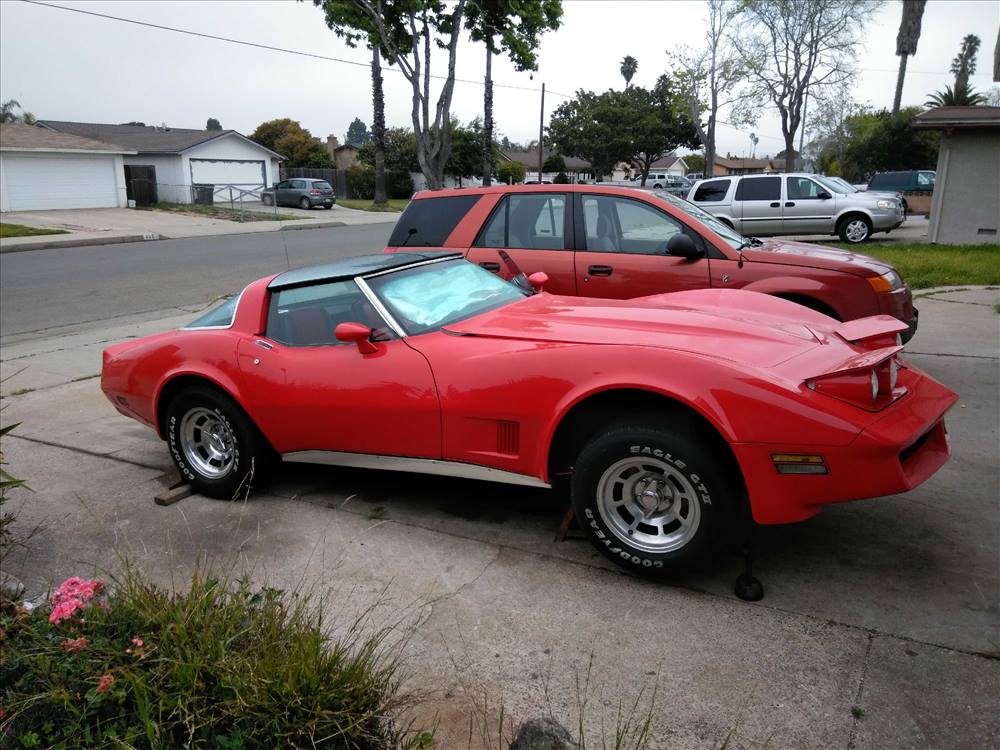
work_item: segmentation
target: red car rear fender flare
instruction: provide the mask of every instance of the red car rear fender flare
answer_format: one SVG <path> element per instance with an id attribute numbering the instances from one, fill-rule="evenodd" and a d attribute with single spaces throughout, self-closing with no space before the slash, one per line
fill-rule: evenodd
<path id="1" fill-rule="evenodd" d="M 542 441 L 538 465 L 543 468 L 545 481 L 552 482 L 553 476 L 571 463 L 585 442 L 597 431 L 611 422 L 634 415 L 637 422 L 656 414 L 668 415 L 674 423 L 681 422 L 679 429 L 697 432 L 717 445 L 726 457 L 731 460 L 732 467 L 739 473 L 739 465 L 729 443 L 735 439 L 726 428 L 727 420 L 720 414 L 696 406 L 689 400 L 671 392 L 634 385 L 625 386 L 617 384 L 596 388 L 576 395 L 564 404 L 547 430 L 546 440 Z"/>
<path id="2" fill-rule="evenodd" d="M 814 279 L 795 277 L 779 277 L 760 279 L 741 288 L 746 291 L 755 291 L 791 301 L 840 320 L 844 320 L 843 313 L 830 300 L 837 295 L 830 286 Z"/>
<path id="3" fill-rule="evenodd" d="M 166 439 L 164 430 L 166 411 L 172 399 L 179 393 L 188 387 L 200 385 L 216 389 L 230 397 L 246 412 L 246 408 L 239 388 L 231 379 L 221 372 L 215 371 L 209 374 L 201 371 L 176 371 L 165 376 L 157 391 L 155 399 L 155 408 L 156 430 L 161 439 Z M 252 420 L 252 415 L 247 412 Z"/>

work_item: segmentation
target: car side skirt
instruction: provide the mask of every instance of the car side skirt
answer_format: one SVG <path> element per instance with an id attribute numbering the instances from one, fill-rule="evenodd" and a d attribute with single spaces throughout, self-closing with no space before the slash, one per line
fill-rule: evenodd
<path id="1" fill-rule="evenodd" d="M 467 463 L 430 459 L 316 450 L 307 450 L 282 454 L 282 460 L 286 462 L 309 463 L 427 474 L 456 477 L 549 489 L 551 485 L 535 477 Z"/>

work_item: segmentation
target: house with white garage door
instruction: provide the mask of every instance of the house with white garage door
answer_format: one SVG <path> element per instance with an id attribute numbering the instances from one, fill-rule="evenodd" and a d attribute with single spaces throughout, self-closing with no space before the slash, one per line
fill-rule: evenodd
<path id="1" fill-rule="evenodd" d="M 57 132 L 118 144 L 133 151 L 124 157 L 125 176 L 128 198 L 142 204 L 157 202 L 191 203 L 204 200 L 209 189 L 216 203 L 244 197 L 249 200 L 259 199 L 259 191 L 279 181 L 279 163 L 285 158 L 233 130 L 216 131 L 126 124 L 121 125 L 41 120 L 35 126 Z"/>
<path id="2" fill-rule="evenodd" d="M 123 160 L 137 154 L 133 149 L 88 138 L 46 130 L 22 124 L 2 124 L 0 128 L 0 211 L 39 210 L 69 208 L 90 208 L 123 207 L 128 204 Z"/>

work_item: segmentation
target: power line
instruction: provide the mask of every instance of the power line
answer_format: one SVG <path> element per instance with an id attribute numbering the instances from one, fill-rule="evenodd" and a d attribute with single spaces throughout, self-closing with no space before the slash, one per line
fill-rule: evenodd
<path id="1" fill-rule="evenodd" d="M 35 0 L 21 0 L 29 4 L 81 14 L 160 30 L 189 35 L 202 38 L 261 49 L 366 68 L 370 67 L 369 63 L 279 47 L 271 45 L 209 34 L 186 29 L 173 27 L 71 7 L 63 6 Z M 531 87 L 499 83 L 493 81 L 494 87 L 540 93 L 541 89 Z M 455 82 L 484 86 L 484 81 L 456 78 Z M 552 91 L 547 92 L 569 99 L 573 96 Z M 447 80 L 446 76 L 431 74 L 429 77 L 440 80 Z M 398 73 L 403 73 L 399 69 L 391 66 L 387 70 Z"/>

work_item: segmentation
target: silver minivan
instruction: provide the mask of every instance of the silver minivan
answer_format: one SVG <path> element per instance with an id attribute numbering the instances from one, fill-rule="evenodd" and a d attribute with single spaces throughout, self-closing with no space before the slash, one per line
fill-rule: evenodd
<path id="1" fill-rule="evenodd" d="M 784 174 L 735 175 L 699 180 L 689 191 L 687 199 L 724 221 L 742 234 L 752 236 L 838 234 L 843 242 L 853 244 L 864 242 L 877 232 L 889 232 L 902 224 L 905 218 L 902 201 L 897 197 L 859 192 L 849 193 L 840 185 L 820 175 L 803 173 Z"/>

